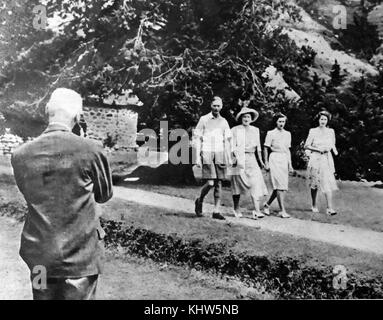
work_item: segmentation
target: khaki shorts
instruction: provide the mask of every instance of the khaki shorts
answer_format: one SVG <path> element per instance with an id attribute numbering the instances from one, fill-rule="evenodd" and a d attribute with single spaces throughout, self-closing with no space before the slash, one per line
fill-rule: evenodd
<path id="1" fill-rule="evenodd" d="M 208 152 L 204 151 L 201 153 L 202 163 L 202 179 L 211 180 L 226 180 L 226 169 L 227 167 L 224 152 Z"/>

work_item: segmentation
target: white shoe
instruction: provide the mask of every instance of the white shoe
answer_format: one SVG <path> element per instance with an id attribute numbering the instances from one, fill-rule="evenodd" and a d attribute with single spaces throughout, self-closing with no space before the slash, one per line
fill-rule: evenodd
<path id="1" fill-rule="evenodd" d="M 313 207 L 311 208 L 312 212 L 313 213 L 319 213 L 319 211 L 317 207 Z"/>
<path id="2" fill-rule="evenodd" d="M 233 209 L 232 211 L 234 216 L 237 218 L 239 218 L 243 217 L 243 215 L 239 210 L 237 211 Z"/>
<path id="3" fill-rule="evenodd" d="M 254 210 L 252 211 L 253 219 L 261 218 L 265 217 L 265 215 L 259 211 Z"/>
<path id="4" fill-rule="evenodd" d="M 336 215 L 338 213 L 336 211 L 331 209 L 327 209 L 326 212 L 327 215 L 332 216 Z"/>
<path id="5" fill-rule="evenodd" d="M 266 204 L 268 203 L 265 203 L 263 209 L 263 213 L 268 216 L 270 215 L 270 209 L 269 205 Z"/>
<path id="6" fill-rule="evenodd" d="M 278 217 L 285 218 L 290 218 L 290 215 L 284 211 L 280 211 L 282 212 L 279 212 Z"/>

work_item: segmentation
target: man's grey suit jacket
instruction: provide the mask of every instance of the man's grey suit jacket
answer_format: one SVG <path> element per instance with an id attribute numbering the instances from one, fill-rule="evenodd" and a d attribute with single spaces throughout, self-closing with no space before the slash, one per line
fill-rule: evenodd
<path id="1" fill-rule="evenodd" d="M 32 272 L 35 266 L 45 266 L 48 278 L 78 278 L 101 273 L 104 250 L 103 237 L 104 233 L 100 225 L 99 216 L 96 203 L 104 203 L 113 196 L 111 172 L 107 159 L 100 148 L 90 140 L 77 136 L 69 131 L 66 127 L 59 124 L 53 124 L 48 127 L 43 134 L 31 142 L 24 144 L 14 151 L 11 161 L 17 186 L 24 196 L 28 206 L 28 210 L 21 238 L 20 255 Z"/>

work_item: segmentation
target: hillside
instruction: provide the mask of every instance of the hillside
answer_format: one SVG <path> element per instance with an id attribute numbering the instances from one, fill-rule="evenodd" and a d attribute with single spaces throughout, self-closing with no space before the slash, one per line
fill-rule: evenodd
<path id="1" fill-rule="evenodd" d="M 332 24 L 334 18 L 333 7 L 337 5 L 344 5 L 344 1 L 326 0 L 311 1 L 307 0 L 297 0 L 292 2 L 299 8 L 302 19 L 297 22 L 293 21 L 287 13 L 283 15 L 275 22 L 279 25 L 282 25 L 285 29 L 285 33 L 300 47 L 309 46 L 316 52 L 315 63 L 310 69 L 312 76 L 315 73 L 322 79 L 329 81 L 330 77 L 330 73 L 335 61 L 340 65 L 342 74 L 345 76 L 345 84 L 358 79 L 363 75 L 369 75 L 374 76 L 378 75 L 377 66 L 370 62 L 377 62 L 379 57 L 376 53 L 370 61 L 363 59 L 357 58 L 356 52 L 340 43 L 339 38 L 339 34 L 335 34 Z M 380 27 L 382 38 L 383 36 L 383 5 L 380 5 L 371 10 L 368 21 Z M 349 24 L 353 24 L 353 14 L 358 10 L 359 6 L 354 3 L 347 6 L 347 20 Z M 281 81 L 272 80 L 272 84 L 282 89 L 287 85 Z M 290 92 L 287 92 L 288 96 L 292 96 Z"/>
<path id="2" fill-rule="evenodd" d="M 357 55 L 367 55 L 370 62 L 377 66 L 381 60 L 377 59 L 378 52 L 375 51 L 383 44 L 383 5 L 380 0 L 370 0 L 372 1 L 358 0 L 351 1 L 343 0 L 293 0 L 310 14 L 311 18 L 325 26 L 336 38 L 336 42 L 346 51 Z M 343 6 L 346 10 L 347 17 L 345 21 L 347 25 L 346 29 L 338 29 L 334 28 L 334 20 L 337 21 L 336 18 L 340 11 L 340 6 Z"/>

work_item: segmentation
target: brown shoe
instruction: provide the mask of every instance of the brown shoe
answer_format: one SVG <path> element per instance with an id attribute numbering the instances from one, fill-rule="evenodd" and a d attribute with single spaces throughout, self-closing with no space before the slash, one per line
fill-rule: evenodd
<path id="1" fill-rule="evenodd" d="M 203 217 L 202 210 L 203 209 L 202 205 L 203 205 L 199 198 L 198 197 L 195 201 L 195 212 L 198 218 L 199 217 Z"/>
<path id="2" fill-rule="evenodd" d="M 213 212 L 212 218 L 215 219 L 222 220 L 226 220 L 224 216 L 221 214 L 217 212 L 215 212 L 214 214 Z"/>

